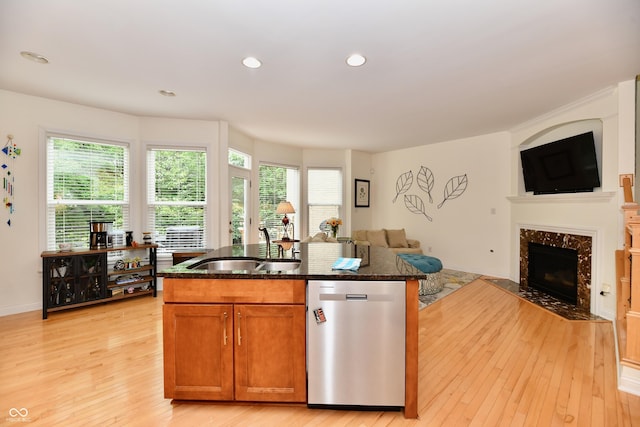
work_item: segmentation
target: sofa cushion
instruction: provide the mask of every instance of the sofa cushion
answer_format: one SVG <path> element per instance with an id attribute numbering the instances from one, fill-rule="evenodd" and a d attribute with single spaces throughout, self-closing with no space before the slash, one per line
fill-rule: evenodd
<path id="1" fill-rule="evenodd" d="M 302 240 L 303 243 L 316 242 L 320 242 L 337 243 L 338 241 L 337 239 L 329 236 L 325 233 L 323 232 L 319 232 L 312 236 L 307 236 L 306 238 Z"/>
<path id="2" fill-rule="evenodd" d="M 367 241 L 367 230 L 356 230 L 352 232 L 351 236 L 352 240 L 357 241 Z"/>
<path id="3" fill-rule="evenodd" d="M 389 247 L 386 238 L 386 234 L 384 230 L 367 230 L 367 239 L 372 246 L 386 247 L 384 248 Z"/>
<path id="4" fill-rule="evenodd" d="M 411 248 L 420 248 L 420 241 L 413 239 L 411 239 L 407 238 L 408 247 Z"/>
<path id="5" fill-rule="evenodd" d="M 397 254 L 401 253 L 405 253 L 422 254 L 422 249 L 419 247 L 410 247 L 406 248 L 389 248 L 387 249 Z"/>
<path id="6" fill-rule="evenodd" d="M 413 239 L 406 238 L 407 247 L 390 248 L 389 243 L 386 239 L 386 233 L 385 230 L 380 230 L 384 232 L 385 240 L 382 242 L 382 236 L 379 236 L 380 242 L 376 241 L 376 243 L 382 243 L 383 247 L 386 247 L 395 253 L 412 253 L 421 254 L 422 252 L 420 241 Z M 376 230 L 364 230 L 353 230 L 351 233 L 351 239 L 354 244 L 361 246 L 369 245 L 374 246 L 374 242 L 371 242 L 367 236 L 369 232 L 373 231 L 375 234 Z"/>
<path id="7" fill-rule="evenodd" d="M 325 242 L 327 238 L 327 234 L 322 232 L 318 232 L 311 238 L 311 242 Z"/>
<path id="8" fill-rule="evenodd" d="M 409 247 L 406 237 L 406 233 L 404 229 L 397 230 L 385 230 L 386 234 L 387 241 L 390 248 L 405 248 Z"/>

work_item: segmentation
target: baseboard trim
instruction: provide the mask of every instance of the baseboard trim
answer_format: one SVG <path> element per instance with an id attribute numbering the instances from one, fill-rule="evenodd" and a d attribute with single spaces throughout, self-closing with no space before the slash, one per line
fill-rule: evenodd
<path id="1" fill-rule="evenodd" d="M 38 310 L 42 310 L 42 303 L 32 303 L 30 304 L 25 304 L 17 306 L 12 306 L 0 307 L 0 316 L 4 316 L 23 313 Z"/>
<path id="2" fill-rule="evenodd" d="M 638 396 L 640 396 L 640 370 L 623 365 L 620 365 L 618 387 L 619 390 Z"/>
<path id="3" fill-rule="evenodd" d="M 640 370 L 622 364 L 621 361 L 617 328 L 618 326 L 617 322 L 613 321 L 612 324 L 614 335 L 614 343 L 618 377 L 618 390 L 629 393 L 640 397 Z"/>

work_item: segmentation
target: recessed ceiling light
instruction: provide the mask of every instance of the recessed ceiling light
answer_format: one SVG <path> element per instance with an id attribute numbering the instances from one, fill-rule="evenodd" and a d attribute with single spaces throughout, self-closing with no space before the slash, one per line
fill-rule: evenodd
<path id="1" fill-rule="evenodd" d="M 261 61 L 254 57 L 247 57 L 242 60 L 243 65 L 249 68 L 255 69 L 261 67 L 262 64 Z"/>
<path id="2" fill-rule="evenodd" d="M 356 67 L 362 66 L 366 61 L 366 59 L 363 55 L 357 54 L 351 54 L 346 60 L 346 62 L 349 66 Z"/>
<path id="3" fill-rule="evenodd" d="M 34 62 L 42 64 L 46 64 L 50 61 L 45 57 L 36 53 L 27 51 L 23 51 L 19 54 L 23 57 Z"/>
<path id="4" fill-rule="evenodd" d="M 159 90 L 159 93 L 164 96 L 170 97 L 174 97 L 176 96 L 175 92 L 168 90 Z"/>

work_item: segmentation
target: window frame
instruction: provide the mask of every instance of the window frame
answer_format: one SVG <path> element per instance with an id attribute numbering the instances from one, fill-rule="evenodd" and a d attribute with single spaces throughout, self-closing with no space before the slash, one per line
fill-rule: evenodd
<path id="1" fill-rule="evenodd" d="M 122 207 L 122 230 L 127 229 L 131 222 L 131 202 L 130 198 L 131 190 L 131 144 L 127 142 L 111 139 L 98 138 L 74 133 L 41 130 L 40 134 L 43 145 L 43 154 L 41 158 L 41 168 L 44 172 L 41 182 L 42 219 L 43 227 L 43 239 L 45 250 L 56 250 L 58 246 L 55 209 L 63 204 L 78 206 L 99 206 L 116 205 Z M 68 140 L 80 143 L 119 147 L 123 149 L 122 179 L 123 191 L 122 200 L 96 199 L 56 199 L 54 192 L 54 181 L 56 173 L 54 164 L 52 143 L 54 139 Z M 76 247 L 89 247 L 90 228 L 89 223 L 101 219 L 88 217 L 86 231 L 87 237 L 85 241 L 69 242 Z"/>
<path id="2" fill-rule="evenodd" d="M 287 200 L 292 203 L 296 213 L 287 215 L 290 220 L 290 224 L 293 224 L 293 238 L 299 240 L 300 238 L 301 216 L 301 167 L 294 165 L 280 164 L 272 162 L 260 161 L 258 165 L 257 174 L 258 178 L 257 197 L 258 202 L 256 207 L 258 222 L 257 226 L 261 227 L 266 225 L 272 240 L 276 240 L 281 233 L 281 216 L 275 213 L 278 203 Z M 262 201 L 260 190 L 262 183 L 260 178 L 260 174 L 262 166 L 280 168 L 296 172 L 295 180 L 292 178 L 287 178 L 287 194 L 283 200 L 275 200 L 273 210 L 274 216 L 268 224 L 264 224 L 264 220 L 261 215 Z M 264 242 L 264 235 L 259 233 L 258 238 L 258 242 Z M 288 189 L 289 185 L 295 188 Z"/>
<path id="3" fill-rule="evenodd" d="M 227 163 L 229 167 L 235 167 L 240 169 L 249 170 L 249 172 L 252 168 L 252 156 L 249 154 L 234 148 L 228 147 Z M 243 165 L 237 165 L 232 162 L 231 159 L 232 154 L 244 159 Z"/>
<path id="4" fill-rule="evenodd" d="M 144 151 L 145 177 L 145 186 L 143 190 L 144 206 L 142 210 L 144 219 L 145 230 L 151 232 L 154 237 L 154 242 L 159 244 L 158 252 L 158 258 L 167 259 L 171 257 L 174 252 L 206 249 L 209 241 L 209 221 L 211 208 L 208 206 L 210 179 L 209 175 L 210 153 L 206 146 L 191 146 L 147 144 Z M 150 153 L 154 151 L 197 152 L 204 153 L 205 157 L 203 162 L 204 172 L 204 187 L 203 191 L 204 201 L 155 201 L 155 179 L 151 174 Z M 193 207 L 201 207 L 203 211 L 202 218 L 202 229 L 200 233 L 200 244 L 196 246 L 190 245 L 183 247 L 166 247 L 167 232 L 158 238 L 155 225 L 155 213 L 158 206 Z M 178 235 L 176 239 L 181 240 L 183 234 L 192 234 L 193 230 L 184 228 L 175 230 Z M 174 227 L 183 228 L 182 224 Z M 155 164 L 152 169 L 155 171 Z"/>
<path id="5" fill-rule="evenodd" d="M 344 210 L 345 204 L 345 175 L 342 167 L 321 167 L 309 166 L 307 169 L 306 179 L 307 201 L 306 209 L 307 223 L 307 229 L 310 237 L 321 231 L 319 227 L 320 223 L 316 224 L 312 223 L 312 216 L 311 209 L 315 206 L 337 206 L 337 214 L 328 214 L 342 219 L 344 224 L 345 220 L 344 216 L 345 212 Z M 310 172 L 313 171 L 337 171 L 340 175 L 340 204 L 318 203 L 312 203 L 310 184 Z M 323 220 L 330 219 L 328 218 L 323 218 Z"/>

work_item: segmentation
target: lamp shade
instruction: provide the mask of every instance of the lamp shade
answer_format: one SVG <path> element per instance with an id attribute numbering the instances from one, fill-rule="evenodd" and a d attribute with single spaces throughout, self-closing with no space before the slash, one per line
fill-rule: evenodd
<path id="1" fill-rule="evenodd" d="M 284 201 L 282 203 L 281 201 L 277 207 L 276 213 L 279 214 L 288 214 L 295 213 L 295 210 L 289 201 Z"/>

